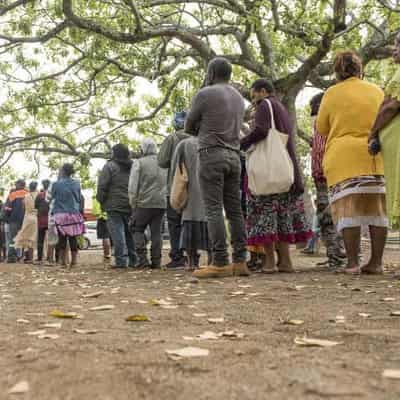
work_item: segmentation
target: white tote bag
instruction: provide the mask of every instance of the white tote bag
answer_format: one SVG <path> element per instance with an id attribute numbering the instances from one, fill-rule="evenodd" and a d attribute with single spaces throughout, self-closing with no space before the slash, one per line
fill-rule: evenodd
<path id="1" fill-rule="evenodd" d="M 250 148 L 247 154 L 247 162 L 248 184 L 250 192 L 255 195 L 266 195 L 283 193 L 289 191 L 294 182 L 294 169 L 292 161 L 287 150 L 288 135 L 280 132 L 276 129 L 275 120 L 272 106 L 270 100 L 265 99 L 268 104 L 271 116 L 271 126 L 267 138 L 259 142 Z"/>

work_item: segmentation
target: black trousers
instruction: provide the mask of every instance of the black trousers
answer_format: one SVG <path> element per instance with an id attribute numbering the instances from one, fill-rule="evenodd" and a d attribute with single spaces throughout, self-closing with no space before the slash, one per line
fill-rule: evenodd
<path id="1" fill-rule="evenodd" d="M 44 244 L 45 239 L 48 228 L 49 227 L 45 227 L 43 228 L 39 228 L 38 231 L 38 239 L 37 246 L 38 260 L 41 261 L 42 261 L 43 258 Z"/>
<path id="2" fill-rule="evenodd" d="M 145 208 L 138 208 L 135 210 L 134 233 L 134 238 L 136 253 L 139 259 L 139 262 L 145 262 L 147 259 L 147 251 L 146 246 L 145 231 L 147 227 L 150 227 L 151 235 L 151 259 L 152 265 L 158 267 L 161 265 L 162 251 L 162 244 L 161 229 L 163 218 L 165 213 L 165 209 Z"/>
<path id="3" fill-rule="evenodd" d="M 170 199 L 168 197 L 167 202 L 167 217 L 168 225 L 170 240 L 171 250 L 169 255 L 172 261 L 180 261 L 183 257 L 183 252 L 180 248 L 180 244 L 182 224 L 182 215 L 178 213 L 171 207 L 170 203 Z"/>
<path id="4" fill-rule="evenodd" d="M 58 248 L 61 250 L 66 250 L 67 246 L 67 242 L 69 242 L 71 252 L 77 252 L 78 250 L 78 246 L 77 237 L 75 236 L 65 236 L 59 235 L 59 237 Z"/>

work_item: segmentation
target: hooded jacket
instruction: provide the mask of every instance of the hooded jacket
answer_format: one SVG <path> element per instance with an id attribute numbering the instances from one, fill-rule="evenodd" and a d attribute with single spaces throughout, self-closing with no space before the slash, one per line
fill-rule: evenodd
<path id="1" fill-rule="evenodd" d="M 186 134 L 183 130 L 179 130 L 166 138 L 161 146 L 158 156 L 158 163 L 161 168 L 168 169 L 167 186 L 167 195 L 169 196 L 175 171 L 172 167 L 172 161 L 176 148 L 181 141 L 190 137 L 190 135 Z"/>
<path id="2" fill-rule="evenodd" d="M 96 198 L 100 204 L 103 211 L 110 213 L 115 212 L 125 214 L 131 214 L 131 209 L 128 196 L 128 188 L 130 172 L 132 164 L 132 160 L 128 159 L 117 159 L 115 157 L 106 163 L 99 177 Z"/>
<path id="3" fill-rule="evenodd" d="M 141 146 L 143 157 L 135 161 L 132 166 L 129 183 L 129 196 L 130 204 L 133 209 L 138 208 L 151 208 L 166 209 L 166 198 L 167 176 L 166 171 L 159 166 L 157 158 L 157 149 L 156 144 L 152 139 L 146 138 L 141 144 Z"/>

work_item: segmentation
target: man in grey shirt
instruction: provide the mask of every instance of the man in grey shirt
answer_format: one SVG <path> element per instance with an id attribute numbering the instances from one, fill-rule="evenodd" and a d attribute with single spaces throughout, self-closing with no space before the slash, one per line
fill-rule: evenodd
<path id="1" fill-rule="evenodd" d="M 249 275 L 246 263 L 246 237 L 240 197 L 240 181 L 241 169 L 239 152 L 240 148 L 239 135 L 242 126 L 244 114 L 244 102 L 238 91 L 229 85 L 232 72 L 232 66 L 226 59 L 218 57 L 214 59 L 208 65 L 206 86 L 199 91 L 193 100 L 192 107 L 187 117 L 185 128 L 185 132 L 193 135 L 197 135 L 199 139 L 199 178 L 203 197 L 205 205 L 213 257 L 212 265 L 196 270 L 194 275 L 199 278 L 223 277 L 237 275 Z M 231 265 L 229 259 L 226 233 L 223 209 L 230 224 L 231 237 L 233 250 Z"/>

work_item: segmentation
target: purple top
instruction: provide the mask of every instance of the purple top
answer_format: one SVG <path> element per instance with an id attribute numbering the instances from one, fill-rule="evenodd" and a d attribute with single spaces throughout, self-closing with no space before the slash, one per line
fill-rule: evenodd
<path id="1" fill-rule="evenodd" d="M 293 163 L 295 179 L 293 190 L 300 194 L 304 192 L 304 186 L 302 177 L 296 155 L 294 140 L 294 128 L 288 112 L 284 105 L 280 102 L 276 96 L 269 96 L 268 99 L 271 103 L 274 114 L 276 129 L 283 133 L 287 134 L 289 137 L 287 145 L 287 149 L 290 157 Z M 271 116 L 267 102 L 262 100 L 257 105 L 257 106 L 254 118 L 254 125 L 249 135 L 241 140 L 241 149 L 245 151 L 249 149 L 250 146 L 266 138 L 272 126 L 271 121 Z"/>

